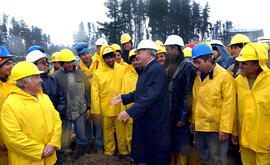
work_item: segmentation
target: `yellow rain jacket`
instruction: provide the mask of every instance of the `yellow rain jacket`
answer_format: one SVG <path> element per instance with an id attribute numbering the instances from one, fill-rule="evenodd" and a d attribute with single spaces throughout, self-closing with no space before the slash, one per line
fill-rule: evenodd
<path id="1" fill-rule="evenodd" d="M 117 116 L 120 112 L 120 104 L 116 105 L 111 105 L 110 102 L 111 99 L 117 96 L 115 93 L 116 92 L 120 94 L 122 85 L 122 80 L 125 73 L 124 69 L 121 65 L 116 62 L 114 64 L 114 69 L 110 68 L 104 61 L 102 57 L 100 62 L 102 66 L 103 67 L 100 67 L 94 72 L 92 81 L 91 94 L 91 113 L 94 114 L 100 114 L 103 116 Z"/>
<path id="2" fill-rule="evenodd" d="M 135 69 L 132 65 L 128 65 L 127 71 L 123 79 L 122 85 L 121 94 L 127 94 L 131 92 L 135 91 L 138 77 L 138 75 Z M 121 107 L 121 112 L 124 111 L 130 107 L 134 103 L 130 103 L 130 104 L 124 106 L 123 103 Z"/>
<path id="3" fill-rule="evenodd" d="M 125 63 L 122 57 L 121 60 L 119 64 L 123 66 L 128 67 L 130 65 L 128 64 L 126 62 Z"/>
<path id="4" fill-rule="evenodd" d="M 235 90 L 234 80 L 232 76 L 224 69 L 220 65 L 216 64 L 213 74 L 213 79 L 209 79 L 209 74 L 202 83 L 201 81 L 199 73 L 194 80 L 193 91 L 193 96 L 192 119 L 192 123 L 195 124 L 195 130 L 205 132 L 217 132 L 232 133 L 233 126 L 233 122 L 235 118 L 236 97 Z"/>
<path id="5" fill-rule="evenodd" d="M 237 102 L 237 108 L 238 112 L 237 118 L 238 134 L 238 138 L 241 146 L 248 148 L 256 152 L 265 153 L 269 153 L 268 148 L 270 145 L 270 96 L 269 98 L 270 90 L 270 71 L 262 71 L 257 77 L 251 90 L 250 90 L 248 81 L 246 76 L 238 75 L 235 81 L 236 82 Z"/>
<path id="6" fill-rule="evenodd" d="M 95 52 L 94 56 L 92 58 L 93 61 L 96 60 L 99 62 L 101 62 L 101 58 L 99 54 L 97 53 L 99 52 Z"/>
<path id="7" fill-rule="evenodd" d="M 0 112 L 2 108 L 2 106 L 5 100 L 9 93 L 15 85 L 14 83 L 4 82 L 0 81 Z M 7 165 L 8 163 L 8 152 L 0 151 L 0 164 L 3 165 Z M 5 144 L 3 138 L 1 134 L 0 134 L 0 146 L 3 146 Z M 0 133 L 2 133 L 2 131 L 0 131 Z M 1 117 L 0 120 L 1 121 Z M 0 128 L 1 130 L 1 126 Z M 0 123 L 1 125 L 1 122 Z"/>
<path id="8" fill-rule="evenodd" d="M 87 79 L 88 78 L 90 85 L 92 80 L 93 74 L 97 69 L 98 65 L 98 61 L 97 60 L 93 60 L 92 58 L 92 65 L 91 63 L 89 70 L 88 68 L 81 60 L 80 62 L 80 66 L 79 64 L 80 68 L 79 69 L 83 71 L 86 75 Z"/>
<path id="9" fill-rule="evenodd" d="M 1 115 L 1 128 L 3 137 L 5 142 L 8 149 L 8 158 L 9 164 L 16 165 L 20 164 L 25 165 L 53 165 L 56 161 L 56 155 L 55 153 L 51 156 L 47 158 L 43 158 L 42 156 L 45 145 L 51 145 L 55 146 L 55 149 L 60 149 L 61 145 L 61 121 L 58 112 L 55 110 L 53 105 L 48 96 L 44 94 L 40 91 L 36 98 L 28 94 L 18 87 L 14 87 L 2 106 Z"/>
<path id="10" fill-rule="evenodd" d="M 138 77 L 138 75 L 133 65 L 128 65 L 128 67 L 126 69 L 127 71 L 123 79 L 122 85 L 121 94 L 127 94 L 136 90 L 136 86 Z M 131 152 L 131 148 L 132 132 L 132 127 L 133 119 L 130 117 L 127 122 L 128 123 L 122 123 L 124 127 L 124 132 L 125 136 L 124 136 L 126 144 L 127 144 L 129 153 Z M 127 109 L 132 106 L 133 103 L 132 103 L 125 105 L 121 104 L 121 112 L 126 110 Z"/>

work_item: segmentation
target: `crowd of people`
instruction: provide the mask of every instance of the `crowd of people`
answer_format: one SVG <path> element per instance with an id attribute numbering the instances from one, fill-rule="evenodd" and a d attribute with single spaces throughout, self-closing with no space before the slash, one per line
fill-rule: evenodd
<path id="1" fill-rule="evenodd" d="M 133 48 L 132 39 L 129 34 L 123 34 L 120 40 L 121 46 L 117 44 L 108 45 L 106 39 L 101 38 L 96 41 L 97 52 L 92 56 L 88 44 L 83 42 L 77 43 L 74 50 L 80 59 L 79 66 L 75 65 L 76 56 L 70 49 L 63 49 L 59 52 L 55 52 L 51 57 L 53 68 L 49 69 L 49 57 L 44 49 L 37 45 L 31 46 L 27 51 L 25 61 L 18 62 L 13 68 L 14 56 L 10 54 L 7 48 L 0 45 L 0 165 L 32 164 L 57 165 L 63 164 L 63 157 L 66 152 L 70 152 L 71 139 L 74 132 L 76 145 L 72 156 L 75 160 L 89 153 L 93 147 L 97 153 L 115 156 L 119 160 L 126 160 L 135 165 L 200 165 L 221 165 L 232 164 L 255 165 L 270 165 L 270 99 L 269 95 L 270 72 L 267 66 L 269 45 L 261 43 L 252 43 L 247 36 L 240 34 L 235 35 L 228 46 L 229 50 L 218 40 L 195 42 L 184 44 L 183 39 L 177 35 L 169 35 L 164 43 L 160 41 L 144 40 L 140 41 L 137 48 Z M 229 151 L 233 157 L 227 162 Z"/>

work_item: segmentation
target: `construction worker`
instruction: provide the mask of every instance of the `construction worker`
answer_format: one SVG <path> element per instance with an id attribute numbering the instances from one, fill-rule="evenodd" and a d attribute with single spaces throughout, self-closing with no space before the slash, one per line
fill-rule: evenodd
<path id="1" fill-rule="evenodd" d="M 53 69 L 50 70 L 49 74 L 52 75 L 55 71 L 59 70 L 61 66 L 60 67 L 59 56 L 60 53 L 58 52 L 56 52 L 52 54 L 51 59 L 53 65 Z"/>
<path id="2" fill-rule="evenodd" d="M 129 65 L 125 62 L 124 61 L 121 54 L 122 52 L 121 47 L 117 44 L 112 44 L 114 45 L 110 45 L 116 50 L 116 57 L 115 58 L 116 62 L 125 67 L 126 67 Z"/>
<path id="3" fill-rule="evenodd" d="M 168 62 L 169 62 L 168 58 L 166 54 L 166 48 L 163 46 L 161 46 L 157 44 L 157 49 L 158 49 L 156 54 L 155 55 L 157 60 L 160 64 L 166 71 L 167 73 L 168 66 Z"/>
<path id="4" fill-rule="evenodd" d="M 214 55 L 214 59 L 216 63 L 217 63 L 221 66 L 226 69 L 233 64 L 233 59 L 230 55 L 229 57 L 228 55 L 224 47 L 224 46 L 221 41 L 217 40 L 213 40 L 209 42 L 211 43 L 209 44 L 211 44 Z"/>
<path id="5" fill-rule="evenodd" d="M 0 99 L 0 110 L 1 112 L 2 105 L 8 95 L 8 94 L 11 90 L 11 88 L 15 85 L 9 82 L 9 77 L 11 73 L 11 70 L 13 66 L 13 55 L 10 55 L 8 49 L 2 46 L 0 46 L 0 92 L 1 90 Z M 0 135 L 0 164 L 3 165 L 8 165 L 8 154 L 7 149 L 1 134 Z M 1 121 L 0 123 L 1 125 Z"/>
<path id="6" fill-rule="evenodd" d="M 227 46 L 230 46 L 231 51 L 231 55 L 234 60 L 234 64 L 232 64 L 232 65 L 228 67 L 228 70 L 232 72 L 234 78 L 236 78 L 239 74 L 239 65 L 238 61 L 235 60 L 239 55 L 241 51 L 241 50 L 244 46 L 245 45 L 250 42 L 249 38 L 245 35 L 241 34 L 236 34 L 231 40 L 230 44 Z"/>
<path id="7" fill-rule="evenodd" d="M 136 57 L 138 60 L 139 67 L 141 67 L 142 71 L 139 75 L 136 86 L 136 90 L 128 94 L 121 94 L 111 100 L 111 104 L 117 104 L 121 102 L 125 105 L 134 102 L 132 106 L 119 114 L 118 116 L 118 120 L 125 122 L 132 116 L 133 122 L 133 126 L 131 150 L 131 156 L 134 160 L 134 163 L 156 164 L 163 165 L 167 164 L 171 162 L 171 141 L 169 108 L 168 95 L 168 82 L 165 71 L 155 58 L 155 54 L 157 50 L 156 44 L 150 40 L 143 40 L 138 44 Z"/>
<path id="8" fill-rule="evenodd" d="M 107 45 L 107 43 L 106 39 L 101 37 L 102 38 L 99 38 L 96 42 L 97 53 L 96 51 L 94 55 L 92 58 L 92 60 L 97 60 L 97 62 L 100 62 L 101 61 L 100 56 L 100 49 L 102 45 Z"/>
<path id="9" fill-rule="evenodd" d="M 230 46 L 231 54 L 232 57 L 234 61 L 234 63 L 230 66 L 227 69 L 231 75 L 235 78 L 240 74 L 239 66 L 239 62 L 235 60 L 239 55 L 241 51 L 241 50 L 247 43 L 251 43 L 250 42 L 249 38 L 245 35 L 241 34 L 236 34 L 231 40 L 230 44 L 227 46 Z M 239 151 L 240 147 L 238 143 L 232 144 L 234 143 L 230 143 L 229 146 L 229 156 L 231 157 L 231 161 L 237 164 L 241 164 L 241 157 Z"/>
<path id="10" fill-rule="evenodd" d="M 97 70 L 98 66 L 98 62 L 96 59 L 92 60 L 90 50 L 87 44 L 83 42 L 79 43 L 74 47 L 80 59 L 80 64 L 78 67 L 78 69 L 83 71 L 89 80 L 90 86 L 92 81 L 93 75 L 93 73 Z M 90 118 L 90 121 L 93 121 L 93 125 L 95 128 L 95 146 L 97 150 L 98 153 L 102 153 L 103 151 L 103 139 L 102 122 L 94 115 L 93 114 Z M 87 134 L 88 138 L 92 139 L 93 135 L 92 132 L 91 123 L 87 121 L 86 126 Z M 93 106 L 92 104 L 91 107 Z"/>
<path id="11" fill-rule="evenodd" d="M 122 55 L 122 57 L 124 61 L 125 62 L 129 64 L 130 64 L 128 59 L 129 53 L 132 49 L 132 43 L 131 36 L 128 34 L 126 33 L 122 35 L 120 41 L 123 48 Z"/>
<path id="12" fill-rule="evenodd" d="M 237 125 L 238 129 L 237 133 L 240 145 L 240 149 L 241 157 L 243 165 L 266 165 L 270 164 L 270 129 L 269 131 L 270 123 L 270 113 L 269 109 L 270 101 L 269 96 L 270 90 L 269 86 L 270 80 L 270 74 L 269 69 L 266 65 L 268 58 L 268 52 L 269 46 L 265 44 L 259 43 L 250 43 L 245 45 L 242 49 L 240 55 L 236 59 L 239 63 L 240 73 L 235 80 L 237 96 Z M 234 144 L 238 143 L 236 136 L 232 139 Z"/>
<path id="13" fill-rule="evenodd" d="M 183 41 L 181 37 L 177 35 L 171 35 L 167 37 L 167 38 L 164 44 L 166 48 L 169 59 L 169 70 L 172 69 L 170 73 L 174 75 L 169 75 L 170 78 L 169 81 L 170 99 L 172 124 L 172 152 L 175 153 L 173 159 L 172 164 L 183 165 L 187 164 L 187 157 L 191 150 L 191 138 L 189 130 L 189 117 L 191 109 L 191 103 L 190 99 L 192 94 L 192 88 L 194 79 L 196 74 L 196 70 L 194 66 L 191 62 L 186 61 L 183 54 L 182 49 L 184 45 Z"/>
<path id="14" fill-rule="evenodd" d="M 120 93 L 122 85 L 122 82 L 125 72 L 124 68 L 119 64 L 115 60 L 115 49 L 108 45 L 103 45 L 100 51 L 102 67 L 97 69 L 93 76 L 91 94 L 91 98 L 93 102 L 92 113 L 98 115 L 102 118 L 103 126 L 104 153 L 107 155 L 114 155 L 116 148 L 116 144 L 114 136 L 114 125 L 116 129 L 116 133 L 118 148 L 119 154 L 120 152 L 121 157 L 126 157 L 128 154 L 128 150 L 125 145 L 125 136 L 123 130 L 120 129 L 123 127 L 121 122 L 117 120 L 117 116 L 120 112 L 120 104 L 116 106 L 110 105 L 110 100 L 116 96 L 115 92 Z"/>
<path id="15" fill-rule="evenodd" d="M 76 52 L 80 59 L 80 66 L 79 64 L 78 69 L 83 71 L 86 75 L 89 80 L 90 85 L 92 80 L 93 74 L 96 70 L 98 66 L 98 63 L 96 59 L 94 60 L 92 60 L 90 50 L 87 44 L 83 42 L 79 43 L 75 46 L 75 48 Z"/>
<path id="16" fill-rule="evenodd" d="M 55 150 L 61 148 L 61 121 L 58 113 L 55 109 L 50 99 L 47 95 L 42 93 L 41 86 L 42 80 L 39 75 L 44 71 L 39 71 L 35 65 L 28 61 L 23 61 L 16 64 L 11 71 L 11 75 L 14 81 L 16 81 L 16 85 L 10 93 L 4 103 L 1 110 L 1 132 L 8 150 L 8 160 L 10 165 L 20 164 L 45 165 L 53 165 L 56 161 L 56 157 Z"/>
<path id="17" fill-rule="evenodd" d="M 64 91 L 67 101 L 67 106 L 63 121 L 63 134 L 62 139 L 63 147 L 67 147 L 69 138 L 71 133 L 72 124 L 73 123 L 76 136 L 76 144 L 75 153 L 73 156 L 74 160 L 84 155 L 88 152 L 89 139 L 87 137 L 85 124 L 90 116 L 90 100 L 91 96 L 90 95 L 91 91 L 89 82 L 86 76 L 83 71 L 78 70 L 74 64 L 74 60 L 76 59 L 75 55 L 68 49 L 62 49 L 60 52 L 60 61 L 61 69 L 53 73 L 53 76 L 57 79 Z"/>
<path id="18" fill-rule="evenodd" d="M 48 62 L 47 55 L 39 50 L 36 50 L 32 51 L 26 55 L 26 61 L 33 62 L 31 63 L 35 64 L 40 71 L 42 71 L 44 72 L 40 74 L 40 78 L 43 80 L 41 84 L 41 85 L 43 92 L 43 93 L 47 94 L 53 103 L 54 106 L 61 116 L 63 116 L 65 112 L 66 106 L 66 98 L 62 88 L 57 80 L 53 77 L 49 75 L 48 74 L 49 69 L 48 68 L 49 63 Z"/>
<path id="19" fill-rule="evenodd" d="M 132 65 L 129 65 L 129 68 L 125 75 L 123 79 L 121 91 L 121 94 L 127 94 L 134 91 L 136 89 L 136 85 L 138 77 L 138 73 L 140 70 L 138 62 L 138 59 L 136 59 L 136 49 L 132 49 L 129 54 L 129 60 L 131 61 Z M 125 137 L 126 143 L 126 147 L 128 147 L 129 154 L 131 153 L 131 149 L 132 131 L 132 127 L 133 121 L 130 117 L 124 124 Z M 127 105 L 122 105 L 121 103 L 121 112 L 124 111 L 130 107 L 131 107 L 132 103 Z"/>
<path id="20" fill-rule="evenodd" d="M 233 124 L 235 112 L 235 101 L 236 97 L 233 77 L 223 68 L 218 64 L 214 63 L 212 58 L 213 52 L 210 46 L 205 43 L 201 43 L 192 48 L 192 58 L 197 69 L 198 69 L 198 73 L 194 81 L 193 90 L 192 123 L 190 128 L 193 134 L 195 130 L 195 146 L 197 150 L 199 158 L 202 164 L 206 164 L 215 165 L 219 164 L 226 165 L 229 140 L 229 134 L 231 134 L 233 129 Z"/>
<path id="21" fill-rule="evenodd" d="M 33 62 L 31 63 L 35 64 L 40 71 L 44 71 L 40 75 L 40 79 L 41 77 L 42 81 L 41 85 L 43 93 L 48 95 L 54 106 L 59 113 L 59 114 L 61 118 L 64 114 L 66 109 L 66 98 L 63 90 L 59 83 L 55 78 L 48 74 L 49 69 L 48 66 L 49 65 L 47 57 L 45 53 L 46 52 L 42 52 L 39 50 L 34 50 L 32 51 L 26 55 L 26 61 Z M 63 152 L 62 150 L 58 150 L 56 151 L 57 159 L 57 165 L 62 163 L 63 158 Z"/>

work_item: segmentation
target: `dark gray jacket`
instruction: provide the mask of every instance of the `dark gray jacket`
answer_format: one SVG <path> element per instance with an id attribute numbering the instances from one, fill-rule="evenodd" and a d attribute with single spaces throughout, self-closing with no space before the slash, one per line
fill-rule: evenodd
<path id="1" fill-rule="evenodd" d="M 91 92 L 90 85 L 88 80 L 84 72 L 81 71 L 76 69 L 71 73 L 66 73 L 63 68 L 62 68 L 52 74 L 56 78 L 63 89 L 64 92 L 67 100 L 67 105 L 66 112 L 64 116 L 65 119 L 70 120 L 74 120 L 83 114 L 89 107 L 90 110 L 90 101 L 91 95 L 90 97 Z"/>

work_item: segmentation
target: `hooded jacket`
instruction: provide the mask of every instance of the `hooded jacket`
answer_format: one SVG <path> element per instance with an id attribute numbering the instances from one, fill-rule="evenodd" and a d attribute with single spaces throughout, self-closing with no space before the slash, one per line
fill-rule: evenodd
<path id="1" fill-rule="evenodd" d="M 18 87 L 14 87 L 2 106 L 1 115 L 1 128 L 3 137 L 5 142 L 8 149 L 9 159 L 9 164 L 21 164 L 42 165 L 44 164 L 49 165 L 53 165 L 56 161 L 56 156 L 55 151 L 50 157 L 46 158 L 42 157 L 43 152 L 45 145 L 50 145 L 55 146 L 55 149 L 60 149 L 61 145 L 61 121 L 58 113 L 55 109 L 52 103 L 47 95 L 42 93 L 41 91 L 37 94 L 37 98 L 28 94 Z"/>
<path id="2" fill-rule="evenodd" d="M 262 71 L 257 77 L 251 89 L 250 89 L 247 77 L 239 74 L 235 81 L 236 82 L 237 100 L 237 116 L 238 138 L 241 146 L 248 148 L 256 152 L 269 154 L 268 148 L 270 145 L 270 128 L 269 130 L 270 124 L 270 99 L 269 95 L 270 91 L 270 71 Z"/>
<path id="3" fill-rule="evenodd" d="M 3 104 L 8 95 L 15 86 L 15 84 L 13 83 L 8 82 L 4 82 L 0 81 L 0 112 L 2 108 L 2 106 Z M 7 165 L 8 163 L 8 155 L 7 153 L 9 152 L 1 151 L 0 152 L 0 164 Z M 2 136 L 2 131 L 0 131 L 0 146 L 3 146 L 5 144 L 4 141 L 3 137 Z M 0 119 L 0 125 L 1 123 L 1 117 Z M 0 128 L 1 130 L 1 126 Z"/>
<path id="4" fill-rule="evenodd" d="M 217 48 L 217 52 L 218 51 L 220 55 L 216 60 L 217 63 L 221 66 L 226 69 L 234 63 L 232 62 L 234 62 L 232 57 L 228 55 L 223 46 L 215 44 L 212 45 L 212 46 Z"/>
<path id="5" fill-rule="evenodd" d="M 103 59 L 104 58 L 101 58 L 101 62 L 102 67 L 100 67 L 94 72 L 92 81 L 91 94 L 91 113 L 94 114 L 100 114 L 103 116 L 109 116 L 109 117 L 118 115 L 120 112 L 120 104 L 115 105 L 111 105 L 110 102 L 111 99 L 117 96 L 115 92 L 119 93 L 121 92 L 122 82 L 125 72 L 124 68 L 119 64 L 116 62 L 114 62 L 114 67 L 113 69 L 107 65 Z"/>

